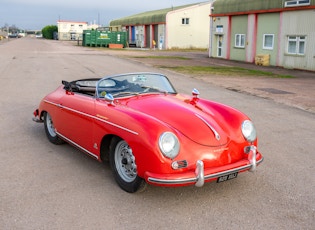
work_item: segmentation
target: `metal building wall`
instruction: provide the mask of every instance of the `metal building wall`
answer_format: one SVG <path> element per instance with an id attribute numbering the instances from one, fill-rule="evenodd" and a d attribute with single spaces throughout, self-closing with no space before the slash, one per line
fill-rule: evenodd
<path id="1" fill-rule="evenodd" d="M 279 34 L 280 18 L 279 13 L 270 13 L 266 14 L 258 14 L 257 33 L 257 34 L 256 55 L 267 54 L 271 55 L 270 56 L 270 65 L 271 65 L 275 66 L 276 64 L 278 51 L 279 41 L 278 43 L 279 38 Z M 265 34 L 274 34 L 273 49 L 264 49 L 263 46 L 263 39 Z"/>
<path id="2" fill-rule="evenodd" d="M 210 12 L 210 3 L 202 3 L 200 4 L 172 11 L 167 14 L 166 19 L 167 34 L 166 49 L 179 48 L 185 48 L 183 49 L 192 48 L 202 48 L 207 49 L 209 46 L 209 36 L 210 20 L 209 16 Z M 182 24 L 182 19 L 186 18 L 190 19 L 189 20 L 189 24 Z"/>
<path id="3" fill-rule="evenodd" d="M 227 17 L 214 17 L 216 18 L 211 18 L 210 35 L 210 45 L 209 50 L 210 48 L 209 55 L 211 57 L 219 57 L 218 54 L 218 45 L 220 37 L 222 36 L 222 54 L 221 58 L 229 58 L 227 57 L 228 51 L 228 40 L 229 32 L 228 34 L 229 22 L 229 18 Z"/>
<path id="4" fill-rule="evenodd" d="M 234 12 L 232 13 L 239 12 L 244 12 L 256 10 L 262 10 L 278 8 L 282 8 L 283 6 L 283 0 L 216 0 L 214 3 L 214 13 L 216 14 L 227 13 Z"/>
<path id="5" fill-rule="evenodd" d="M 241 48 L 235 47 L 235 35 L 238 34 L 245 34 L 245 40 L 246 42 L 248 38 L 247 32 L 248 20 L 248 15 L 243 15 L 239 16 L 234 16 L 232 17 L 231 30 L 231 39 L 230 48 L 231 46 L 230 53 L 230 58 L 231 60 L 235 60 L 246 61 L 246 50 L 247 46 L 245 41 L 245 47 L 243 48 Z"/>
<path id="6" fill-rule="evenodd" d="M 281 46 L 281 53 L 280 62 L 283 67 L 290 68 L 302 69 L 315 71 L 315 10 L 307 10 L 305 11 L 297 11 L 283 12 L 282 26 L 282 30 L 285 31 L 280 40 L 282 41 Z M 305 55 L 296 55 L 288 54 L 287 50 L 288 38 L 289 35 L 300 36 L 306 36 L 306 40 Z"/>

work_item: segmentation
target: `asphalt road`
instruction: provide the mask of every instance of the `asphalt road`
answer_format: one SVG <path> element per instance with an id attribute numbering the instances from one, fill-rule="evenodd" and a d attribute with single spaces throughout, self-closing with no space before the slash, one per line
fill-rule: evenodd
<path id="1" fill-rule="evenodd" d="M 206 82 L 180 74 L 159 69 L 107 54 L 105 49 L 93 49 L 75 46 L 62 42 L 23 38 L 0 44 L 0 77 L 1 81 L 0 100 L 0 158 L 0 229 L 194 229 L 315 229 L 315 156 L 314 152 L 315 114 L 255 96 L 227 90 Z M 56 146 L 50 143 L 44 135 L 44 125 L 33 123 L 32 114 L 42 97 L 59 86 L 62 80 L 73 80 L 81 78 L 98 77 L 114 73 L 149 71 L 166 73 L 173 82 L 179 92 L 190 93 L 193 88 L 198 88 L 202 97 L 222 102 L 237 108 L 249 115 L 255 123 L 259 137 L 259 149 L 264 154 L 265 160 L 255 173 L 242 173 L 237 179 L 218 184 L 210 182 L 201 188 L 191 187 L 171 188 L 148 186 L 147 190 L 141 193 L 131 194 L 125 192 L 116 185 L 108 165 L 97 162 L 69 145 Z"/>

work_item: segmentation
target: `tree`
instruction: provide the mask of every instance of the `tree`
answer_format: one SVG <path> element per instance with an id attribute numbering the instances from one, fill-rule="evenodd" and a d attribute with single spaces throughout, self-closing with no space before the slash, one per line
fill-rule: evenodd
<path id="1" fill-rule="evenodd" d="M 20 29 L 14 25 L 9 25 L 8 23 L 4 23 L 6 24 L 1 28 L 0 29 L 0 30 L 5 31 L 8 33 L 14 34 L 18 33 Z"/>
<path id="2" fill-rule="evenodd" d="M 42 30 L 42 34 L 44 38 L 49 39 L 53 39 L 53 35 L 55 31 L 56 32 L 58 31 L 58 27 L 55 25 L 47 25 L 49 26 L 45 26 Z"/>

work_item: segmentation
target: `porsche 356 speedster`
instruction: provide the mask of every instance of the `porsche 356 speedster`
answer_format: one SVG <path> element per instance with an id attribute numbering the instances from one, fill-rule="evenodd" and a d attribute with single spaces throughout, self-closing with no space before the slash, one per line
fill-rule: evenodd
<path id="1" fill-rule="evenodd" d="M 45 132 L 49 141 L 55 144 L 60 144 L 67 142 L 83 151 L 98 161 L 109 161 L 116 182 L 122 189 L 128 192 L 135 192 L 147 184 L 162 186 L 175 186 L 194 185 L 200 187 L 206 182 L 212 181 L 223 182 L 237 177 L 240 172 L 253 171 L 263 161 L 263 157 L 257 148 L 256 130 L 251 120 L 244 114 L 228 106 L 212 101 L 200 98 L 198 90 L 193 89 L 192 95 L 178 94 L 165 75 L 154 73 L 129 73 L 96 79 L 82 79 L 69 82 L 65 81 L 53 92 L 44 97 L 39 106 L 34 112 L 33 121 L 44 123 Z"/>

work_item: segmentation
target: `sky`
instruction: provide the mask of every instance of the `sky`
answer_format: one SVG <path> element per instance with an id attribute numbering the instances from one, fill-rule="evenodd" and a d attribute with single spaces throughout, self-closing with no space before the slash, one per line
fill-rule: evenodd
<path id="1" fill-rule="evenodd" d="M 111 20 L 118 19 L 127 16 L 148 11 L 161 9 L 195 3 L 206 2 L 207 0 L 136 0 L 0 0 L 0 27 L 9 26 L 13 25 L 21 29 L 32 30 L 39 30 L 48 25 L 57 25 L 57 20 L 66 20 L 84 22 L 91 24 L 95 23 L 100 25 L 107 26 Z"/>

